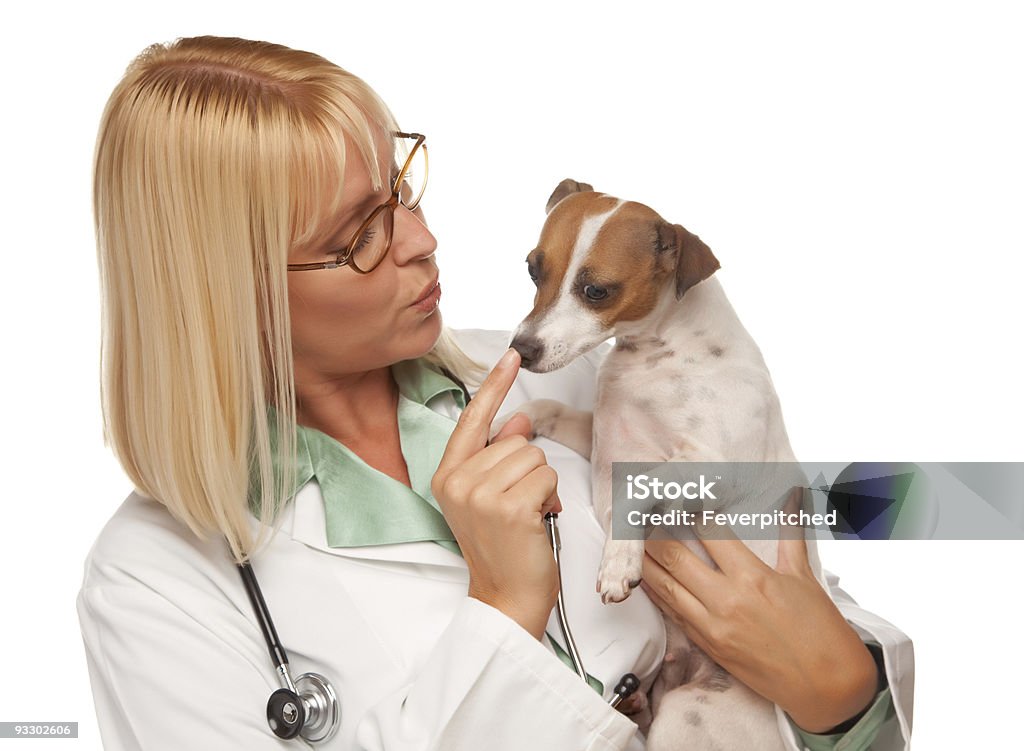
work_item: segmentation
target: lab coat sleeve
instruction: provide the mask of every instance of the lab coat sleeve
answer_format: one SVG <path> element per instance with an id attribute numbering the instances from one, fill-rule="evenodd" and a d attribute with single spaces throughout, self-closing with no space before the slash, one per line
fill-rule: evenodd
<path id="1" fill-rule="evenodd" d="M 265 704 L 276 685 L 269 684 L 266 676 L 273 674 L 236 649 L 230 630 L 219 635 L 140 580 L 91 586 L 87 581 L 80 592 L 77 604 L 100 731 L 105 751 L 174 750 L 197 748 L 277 750 L 295 747 L 273 735 L 266 722 Z"/>
<path id="2" fill-rule="evenodd" d="M 638 751 L 644 747 L 636 735 L 637 725 L 610 706 L 515 621 L 493 607 L 467 596 L 420 670 L 409 682 L 372 708 L 360 722 L 356 734 L 358 751 L 425 751 L 436 749 L 447 751 L 521 751 L 525 749 L 570 749 L 584 751 Z"/>

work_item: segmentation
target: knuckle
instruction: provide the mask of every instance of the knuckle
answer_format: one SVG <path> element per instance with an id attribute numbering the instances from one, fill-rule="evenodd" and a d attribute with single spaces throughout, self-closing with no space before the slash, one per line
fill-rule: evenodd
<path id="1" fill-rule="evenodd" d="M 527 439 L 523 434 L 516 433 L 509 437 L 507 440 L 511 441 L 511 444 L 514 448 L 519 449 L 530 446 Z"/>
<path id="2" fill-rule="evenodd" d="M 479 416 L 481 408 L 479 401 L 475 400 L 470 400 L 462 411 L 458 422 L 464 424 L 472 424 L 479 420 Z"/>
<path id="3" fill-rule="evenodd" d="M 486 486 L 478 483 L 468 490 L 467 500 L 470 505 L 479 508 L 485 506 L 491 494 Z"/>
<path id="4" fill-rule="evenodd" d="M 468 478 L 462 473 L 456 471 L 443 480 L 442 485 L 442 490 L 444 496 L 455 501 L 463 501 L 467 496 L 470 490 Z"/>
<path id="5" fill-rule="evenodd" d="M 738 579 L 739 583 L 744 590 L 754 592 L 752 591 L 763 592 L 767 583 L 767 578 L 763 572 L 756 570 L 754 571 L 747 571 L 738 575 Z"/>
<path id="6" fill-rule="evenodd" d="M 557 488 L 558 480 L 558 475 L 556 470 L 549 465 L 546 464 L 538 468 L 538 470 L 542 477 L 550 487 L 551 491 Z"/>
<path id="7" fill-rule="evenodd" d="M 506 498 L 502 503 L 498 504 L 497 513 L 500 521 L 506 526 L 511 526 L 518 520 L 519 516 L 517 504 L 510 499 Z"/>
<path id="8" fill-rule="evenodd" d="M 682 545 L 672 545 L 666 547 L 663 552 L 664 566 L 669 569 L 678 569 L 683 566 L 685 559 Z"/>
<path id="9" fill-rule="evenodd" d="M 523 450 L 527 453 L 527 457 L 535 464 L 542 465 L 546 465 L 546 456 L 543 450 L 532 444 L 527 443 Z"/>

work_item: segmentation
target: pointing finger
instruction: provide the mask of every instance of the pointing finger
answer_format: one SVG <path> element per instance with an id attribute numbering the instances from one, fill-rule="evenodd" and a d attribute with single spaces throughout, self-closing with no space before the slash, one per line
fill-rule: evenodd
<path id="1" fill-rule="evenodd" d="M 473 398 L 462 412 L 439 464 L 439 470 L 451 464 L 459 464 L 475 454 L 486 446 L 491 423 L 517 375 L 520 362 L 520 354 L 515 350 L 509 349 L 502 357 L 488 375 Z"/>

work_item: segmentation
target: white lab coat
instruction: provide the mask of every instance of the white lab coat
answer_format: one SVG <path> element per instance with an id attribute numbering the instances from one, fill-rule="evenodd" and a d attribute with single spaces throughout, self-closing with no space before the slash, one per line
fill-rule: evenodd
<path id="1" fill-rule="evenodd" d="M 620 675 L 631 670 L 644 680 L 654 674 L 664 654 L 664 621 L 641 590 L 618 605 L 603 606 L 593 588 L 604 536 L 590 509 L 590 464 L 558 443 L 537 439 L 559 474 L 564 594 L 568 616 L 587 671 L 605 684 L 603 699 L 555 657 L 549 644 L 537 641 L 506 615 L 466 595 L 469 574 L 461 557 L 430 541 L 357 548 L 327 547 L 323 503 L 317 482 L 308 482 L 288 508 L 279 534 L 252 562 L 294 674 L 317 671 L 331 679 L 342 704 L 341 730 L 321 748 L 369 751 L 507 751 L 643 749 L 635 724 L 605 703 Z M 88 557 L 78 607 L 101 735 L 108 750 L 211 748 L 277 749 L 304 742 L 278 740 L 269 730 L 265 715 L 266 699 L 280 685 L 237 571 L 222 540 L 200 541 L 156 503 L 132 493 L 105 527 Z M 910 640 L 890 624 L 858 608 L 829 575 L 836 603 L 861 634 L 875 638 L 883 647 L 898 714 L 872 748 L 887 751 L 903 749 L 911 719 L 913 658 Z M 583 409 L 593 406 L 596 368 L 602 349 L 551 375 L 521 372 L 501 412 L 531 398 L 556 398 Z M 486 363 L 494 363 L 508 344 L 507 333 L 469 330 L 457 334 L 467 351 Z M 792 749 L 800 749 L 784 714 L 778 710 L 780 726 Z M 437 410 L 457 418 L 458 405 L 446 394 Z M 546 630 L 562 642 L 554 612 Z"/>

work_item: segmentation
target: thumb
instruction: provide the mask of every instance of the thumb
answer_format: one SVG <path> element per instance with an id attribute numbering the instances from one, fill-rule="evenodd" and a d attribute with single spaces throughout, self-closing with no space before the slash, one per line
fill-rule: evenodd
<path id="1" fill-rule="evenodd" d="M 788 525 L 780 529 L 777 569 L 781 572 L 791 572 L 805 570 L 810 570 L 804 527 L 798 524 L 799 520 L 794 518 L 795 525 Z M 804 505 L 804 493 L 809 491 L 805 488 L 797 486 L 792 488 L 783 509 L 784 513 L 788 515 L 798 515 Z"/>
<path id="2" fill-rule="evenodd" d="M 532 426 L 530 418 L 526 414 L 517 412 L 511 416 L 496 434 L 491 439 L 489 443 L 493 443 L 513 435 L 521 435 L 529 439 L 532 433 Z"/>

